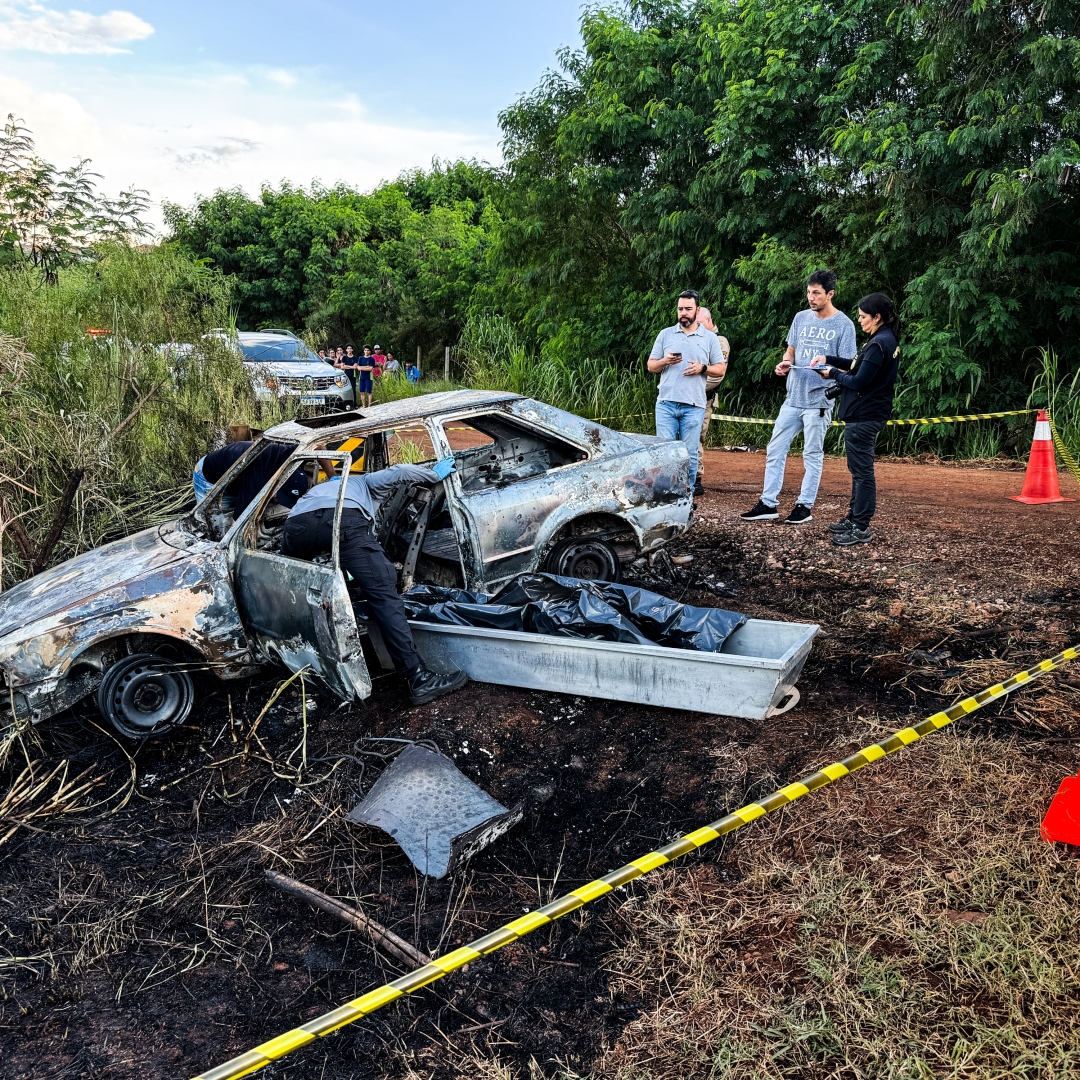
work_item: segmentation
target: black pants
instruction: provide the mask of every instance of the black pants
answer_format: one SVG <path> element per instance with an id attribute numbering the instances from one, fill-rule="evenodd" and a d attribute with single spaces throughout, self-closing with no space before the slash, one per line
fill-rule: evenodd
<path id="1" fill-rule="evenodd" d="M 422 663 L 416 651 L 403 604 L 396 588 L 396 572 L 374 535 L 367 519 L 359 510 L 346 507 L 342 514 L 339 549 L 341 566 L 353 579 L 348 585 L 351 595 L 366 602 L 381 631 L 391 657 L 400 668 L 410 671 Z M 307 559 L 332 549 L 333 508 L 324 508 L 288 518 L 282 542 L 282 554 Z"/>
<path id="2" fill-rule="evenodd" d="M 852 478 L 852 491 L 849 510 L 849 516 L 859 528 L 866 529 L 876 510 L 876 482 L 874 470 L 874 461 L 876 438 L 885 425 L 885 421 L 856 421 L 847 423 L 844 429 L 844 436 L 847 465 Z"/>

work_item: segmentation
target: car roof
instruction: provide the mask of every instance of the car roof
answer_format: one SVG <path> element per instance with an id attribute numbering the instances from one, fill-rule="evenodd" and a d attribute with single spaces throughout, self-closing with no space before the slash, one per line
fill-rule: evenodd
<path id="1" fill-rule="evenodd" d="M 298 341 L 299 339 L 294 335 L 281 331 L 265 331 L 251 332 L 239 331 L 237 334 L 237 340 L 248 343 L 252 343 L 282 341 Z"/>
<path id="2" fill-rule="evenodd" d="M 480 406 L 499 404 L 521 399 L 521 394 L 495 391 L 459 390 L 407 397 L 345 414 L 327 414 L 277 425 L 265 432 L 266 436 L 276 440 L 305 443 L 313 441 L 317 431 L 320 441 L 340 428 L 354 430 L 359 426 L 372 428 L 404 421 L 420 419 L 442 413 Z"/>

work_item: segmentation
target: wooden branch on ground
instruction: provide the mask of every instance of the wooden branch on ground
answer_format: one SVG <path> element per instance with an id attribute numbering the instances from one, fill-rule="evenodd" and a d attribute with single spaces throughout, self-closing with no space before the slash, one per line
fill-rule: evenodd
<path id="1" fill-rule="evenodd" d="M 409 943 L 357 909 L 325 894 L 287 875 L 268 869 L 265 873 L 265 880 L 273 887 L 286 894 L 305 901 L 315 907 L 368 934 L 373 943 L 403 962 L 416 967 L 424 966 L 430 962 L 430 958 Z"/>

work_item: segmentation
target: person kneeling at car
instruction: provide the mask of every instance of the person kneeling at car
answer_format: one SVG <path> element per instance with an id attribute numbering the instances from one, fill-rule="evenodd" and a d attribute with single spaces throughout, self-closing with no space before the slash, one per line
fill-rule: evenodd
<path id="1" fill-rule="evenodd" d="M 853 361 L 831 360 L 822 355 L 814 357 L 814 368 L 822 378 L 833 380 L 839 385 L 827 392 L 827 396 L 841 395 L 839 418 L 845 423 L 844 438 L 847 463 L 852 479 L 852 492 L 848 513 L 842 521 L 828 527 L 834 544 L 844 547 L 873 540 L 869 524 L 876 510 L 875 447 L 877 436 L 891 417 L 898 371 L 900 321 L 890 297 L 878 291 L 859 301 L 858 322 L 870 339 Z"/>
<path id="2" fill-rule="evenodd" d="M 402 463 L 370 474 L 336 476 L 312 488 L 298 500 L 286 520 L 282 542 L 283 555 L 308 559 L 332 549 L 332 530 L 341 482 L 346 484 L 340 529 L 340 567 L 352 578 L 349 587 L 365 600 L 382 634 L 391 657 L 406 676 L 412 705 L 423 704 L 462 687 L 468 680 L 465 672 L 437 673 L 426 668 L 416 650 L 404 607 L 396 588 L 396 571 L 374 534 L 373 526 L 380 505 L 400 483 L 437 483 L 453 470 L 453 457 L 438 462 L 434 469 Z"/>

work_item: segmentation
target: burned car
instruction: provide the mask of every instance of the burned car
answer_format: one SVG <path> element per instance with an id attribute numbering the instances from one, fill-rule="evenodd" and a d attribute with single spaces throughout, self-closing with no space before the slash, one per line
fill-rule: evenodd
<path id="1" fill-rule="evenodd" d="M 622 566 L 687 529 L 693 512 L 684 444 L 617 432 L 537 401 L 507 393 L 459 391 L 409 398 L 341 416 L 332 414 L 281 424 L 256 441 L 187 516 L 103 546 L 26 580 L 0 597 L 0 694 L 18 720 L 40 722 L 94 692 L 103 715 L 126 736 L 157 734 L 186 719 L 194 699 L 193 670 L 209 670 L 222 679 L 241 677 L 272 661 L 316 675 L 342 700 L 367 698 L 372 688 L 361 640 L 367 634 L 385 664 L 375 628 L 351 602 L 335 551 L 308 563 L 279 553 L 286 510 L 274 497 L 298 468 L 306 471 L 310 485 L 325 479 L 319 460 L 370 473 L 398 461 L 432 462 L 453 454 L 457 468 L 439 485 L 402 486 L 382 505 L 375 528 L 387 554 L 398 565 L 401 590 L 419 582 L 490 592 L 515 575 L 541 569 L 572 577 L 618 581 Z M 272 479 L 234 521 L 227 491 L 268 447 L 285 445 L 291 452 Z M 346 486 L 341 484 L 337 513 L 340 519 Z"/>

